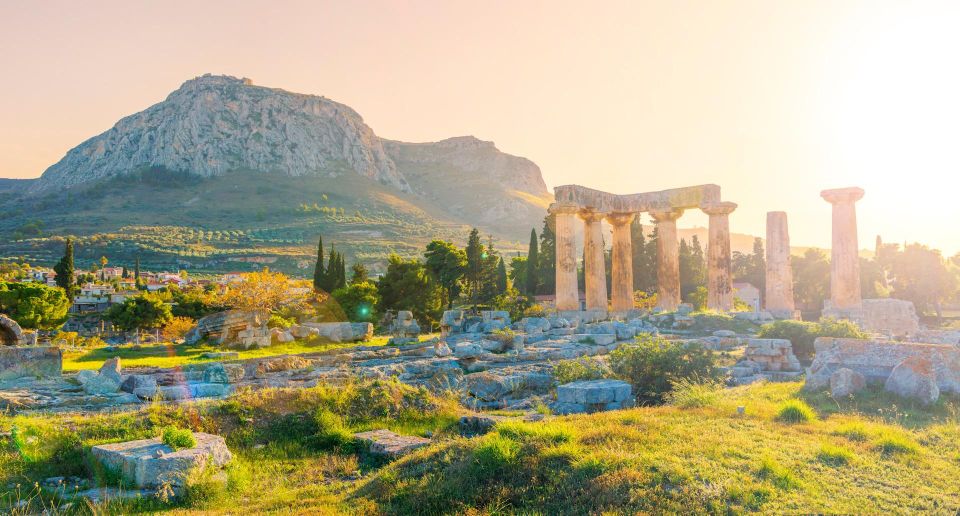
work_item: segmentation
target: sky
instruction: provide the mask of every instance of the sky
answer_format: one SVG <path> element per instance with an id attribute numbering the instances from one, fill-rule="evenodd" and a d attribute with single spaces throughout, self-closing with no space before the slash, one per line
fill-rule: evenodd
<path id="1" fill-rule="evenodd" d="M 380 137 L 408 141 L 433 141 L 466 134 L 493 141 L 504 152 L 529 158 L 540 166 L 549 187 L 573 183 L 617 193 L 634 193 L 707 183 L 720 184 L 725 199 L 740 204 L 730 219 L 732 231 L 763 236 L 767 211 L 787 211 L 793 245 L 830 246 L 830 206 L 818 196 L 822 189 L 859 185 L 867 192 L 858 205 L 860 247 L 871 249 L 878 234 L 887 242 L 921 242 L 953 254 L 960 251 L 960 187 L 960 2 L 816 0 L 708 1 L 344 1 L 142 1 L 0 1 L 0 177 L 36 177 L 79 143 L 110 128 L 117 120 L 160 101 L 186 80 L 209 72 L 250 78 L 255 84 L 326 96 L 355 108 Z M 680 219 L 681 228 L 705 224 L 707 217 L 693 210 Z"/>

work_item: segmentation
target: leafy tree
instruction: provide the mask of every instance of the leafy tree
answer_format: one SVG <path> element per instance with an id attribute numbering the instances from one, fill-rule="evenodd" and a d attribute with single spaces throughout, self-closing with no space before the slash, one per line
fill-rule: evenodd
<path id="1" fill-rule="evenodd" d="M 37 283 L 0 283 L 0 312 L 12 318 L 23 328 L 49 330 L 59 328 L 66 320 L 71 303 L 62 289 L 51 287 Z"/>
<path id="2" fill-rule="evenodd" d="M 555 215 L 549 214 L 544 218 L 543 227 L 540 236 L 540 244 L 538 254 L 538 262 L 537 266 L 538 278 L 538 293 L 547 295 L 551 295 L 555 294 L 556 254 L 555 231 Z"/>
<path id="3" fill-rule="evenodd" d="M 289 278 L 283 273 L 270 271 L 267 267 L 261 271 L 243 274 L 239 281 L 231 282 L 223 296 L 223 302 L 228 306 L 236 309 L 252 311 L 256 310 L 261 311 L 271 312 L 285 305 L 300 306 L 306 302 L 306 295 L 296 290 L 292 290 Z"/>
<path id="4" fill-rule="evenodd" d="M 494 248 L 492 237 L 489 237 L 487 246 L 483 249 L 481 265 L 481 274 L 480 283 L 479 302 L 485 304 L 489 304 L 493 302 L 496 297 L 505 291 L 505 286 L 501 289 L 499 264 L 500 260 L 499 254 Z M 503 276 L 506 279 L 505 267 Z"/>
<path id="5" fill-rule="evenodd" d="M 455 247 L 452 243 L 440 240 L 434 240 L 428 244 L 425 253 L 425 264 L 435 280 L 443 289 L 445 301 L 444 305 L 451 309 L 455 300 L 460 294 L 462 280 L 466 271 L 467 262 L 466 253 Z"/>
<path id="6" fill-rule="evenodd" d="M 377 309 L 380 313 L 384 313 L 388 310 L 410 310 L 420 322 L 429 325 L 439 319 L 443 306 L 443 297 L 442 288 L 435 282 L 426 266 L 417 260 L 405 260 L 393 253 L 388 259 L 387 270 L 377 283 L 380 299 Z"/>
<path id="7" fill-rule="evenodd" d="M 939 251 L 920 244 L 909 244 L 895 258 L 892 265 L 892 284 L 895 297 L 912 301 L 920 313 L 929 308 L 933 308 L 938 318 L 942 316 L 942 303 L 953 296 L 957 292 L 958 284 L 957 276 L 951 270 Z"/>
<path id="8" fill-rule="evenodd" d="M 150 294 L 142 294 L 135 297 L 129 298 L 122 303 L 111 306 L 105 314 L 105 318 L 122 330 L 127 331 L 146 329 L 158 328 L 167 325 L 173 318 L 170 307 L 157 296 Z"/>
<path id="9" fill-rule="evenodd" d="M 508 274 L 511 284 L 518 288 L 527 285 L 527 270 L 528 258 L 525 256 L 515 256 L 511 258 L 509 272 Z M 536 291 L 535 289 L 532 293 L 522 292 L 522 293 L 529 296 L 535 295 Z"/>
<path id="10" fill-rule="evenodd" d="M 323 261 L 324 255 L 322 236 L 318 239 L 318 248 L 317 257 L 313 277 L 313 281 L 314 289 L 318 291 L 324 290 L 325 280 L 325 276 L 326 274 Z"/>
<path id="11" fill-rule="evenodd" d="M 524 282 L 519 283 L 514 279 L 514 285 L 516 285 L 521 292 L 529 296 L 533 296 L 537 293 L 539 285 L 538 264 L 539 266 L 539 255 L 537 235 L 535 229 L 531 228 L 531 232 L 526 261 L 526 271 L 524 271 Z M 515 271 L 515 266 L 510 268 Z"/>
<path id="12" fill-rule="evenodd" d="M 352 271 L 351 278 L 349 284 L 357 284 L 367 282 L 369 279 L 369 275 L 368 270 L 365 265 L 357 261 L 352 267 Z"/>
<path id="13" fill-rule="evenodd" d="M 823 307 L 823 301 L 829 296 L 830 288 L 830 263 L 825 253 L 818 249 L 811 248 L 806 250 L 803 256 L 791 256 L 791 263 L 793 271 L 795 300 L 801 309 L 811 311 L 820 311 Z"/>
<path id="14" fill-rule="evenodd" d="M 346 316 L 350 321 L 359 322 L 367 322 L 375 320 L 375 310 L 380 301 L 376 285 L 368 281 L 362 281 L 360 282 L 352 282 L 348 285 L 333 291 L 332 296 L 340 306 Z"/>
<path id="15" fill-rule="evenodd" d="M 74 264 L 74 245 L 72 239 L 68 238 L 66 242 L 64 255 L 54 267 L 54 271 L 56 274 L 55 281 L 58 287 L 62 288 L 67 298 L 72 302 L 78 291 L 74 276 L 75 267 Z"/>
<path id="16" fill-rule="evenodd" d="M 766 270 L 765 256 L 762 239 L 758 238 L 754 240 L 752 253 L 746 254 L 739 252 L 734 252 L 731 261 L 732 273 L 734 281 L 742 281 L 747 282 L 756 287 L 759 291 L 762 299 L 765 294 L 765 284 Z"/>
<path id="17" fill-rule="evenodd" d="M 681 294 L 683 299 L 689 302 L 696 304 L 692 296 L 697 292 L 698 288 L 706 286 L 706 264 L 704 258 L 702 249 L 695 234 L 692 241 L 694 245 L 688 245 L 685 239 L 681 239 L 678 252 L 679 260 Z"/>

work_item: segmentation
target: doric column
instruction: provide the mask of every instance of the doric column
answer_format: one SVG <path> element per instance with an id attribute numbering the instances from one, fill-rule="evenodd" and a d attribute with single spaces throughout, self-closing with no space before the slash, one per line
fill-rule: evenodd
<path id="1" fill-rule="evenodd" d="M 766 230 L 766 260 L 765 283 L 765 308 L 779 318 L 788 317 L 793 317 L 795 309 L 793 286 L 792 268 L 790 262 L 790 247 L 787 218 L 787 213 L 780 211 L 767 213 Z"/>
<path id="2" fill-rule="evenodd" d="M 855 187 L 821 191 L 821 197 L 832 205 L 831 288 L 831 303 L 833 308 L 842 310 L 862 307 L 859 271 L 859 258 L 855 202 L 863 198 L 864 190 Z"/>
<path id="3" fill-rule="evenodd" d="M 555 217 L 555 244 L 556 252 L 555 275 L 555 307 L 561 311 L 571 311 L 580 310 L 577 281 L 577 261 L 575 235 L 576 214 L 578 210 L 578 206 L 553 203 L 549 210 Z"/>
<path id="4" fill-rule="evenodd" d="M 682 209 L 652 210 L 650 214 L 656 224 L 658 240 L 657 248 L 658 252 L 657 280 L 658 284 L 658 307 L 666 311 L 675 311 L 680 302 L 680 292 L 678 243 L 676 221 L 683 213 Z"/>
<path id="5" fill-rule="evenodd" d="M 635 213 L 615 213 L 607 216 L 607 221 L 613 226 L 613 235 L 611 285 L 611 303 L 613 311 L 618 312 L 631 310 L 634 306 L 633 298 L 632 249 L 631 224 L 635 217 Z"/>
<path id="6" fill-rule="evenodd" d="M 586 302 L 586 310 L 607 311 L 607 296 L 604 249 L 601 224 L 605 214 L 589 209 L 579 211 L 580 218 L 584 220 L 584 271 Z"/>
<path id="7" fill-rule="evenodd" d="M 737 204 L 730 202 L 720 202 L 701 207 L 703 211 L 709 215 L 707 254 L 707 308 L 723 311 L 729 311 L 733 309 L 733 294 L 731 268 L 731 255 L 729 221 L 728 216 L 736 209 Z"/>

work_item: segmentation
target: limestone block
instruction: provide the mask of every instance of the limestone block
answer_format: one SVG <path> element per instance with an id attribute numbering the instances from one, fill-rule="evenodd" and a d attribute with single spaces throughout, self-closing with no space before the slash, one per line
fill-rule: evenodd
<path id="1" fill-rule="evenodd" d="M 121 384 L 121 390 L 130 393 L 135 393 L 139 388 L 147 392 L 154 393 L 157 388 L 157 382 L 154 376 L 148 375 L 135 374 L 131 375 L 128 375 Z"/>
<path id="2" fill-rule="evenodd" d="M 940 394 L 933 363 L 929 358 L 914 356 L 904 360 L 893 369 L 884 386 L 886 390 L 905 398 L 915 399 L 926 406 L 936 402 Z"/>
<path id="3" fill-rule="evenodd" d="M 221 383 L 192 383 L 188 385 L 190 395 L 195 398 L 216 397 L 222 397 L 230 393 L 230 388 L 229 384 Z"/>
<path id="4" fill-rule="evenodd" d="M 584 344 L 607 345 L 614 344 L 617 340 L 616 334 L 575 334 L 574 337 L 576 341 Z"/>
<path id="5" fill-rule="evenodd" d="M 630 398 L 632 388 L 630 384 L 619 380 L 591 380 L 589 381 L 578 381 L 562 385 L 557 388 L 557 400 L 561 403 L 594 404 L 603 404 L 622 401 Z"/>
<path id="6" fill-rule="evenodd" d="M 204 369 L 203 376 L 203 381 L 207 383 L 213 383 L 228 384 L 232 382 L 225 368 L 222 364 L 217 363 L 208 366 Z"/>
<path id="7" fill-rule="evenodd" d="M 83 384 L 83 388 L 85 392 L 91 395 L 101 395 L 117 393 L 120 389 L 120 381 L 108 375 L 96 374 L 89 377 Z"/>
<path id="8" fill-rule="evenodd" d="M 438 340 L 434 346 L 434 355 L 439 358 L 451 356 L 452 351 L 446 343 Z"/>
<path id="9" fill-rule="evenodd" d="M 369 445 L 369 451 L 374 454 L 395 457 L 404 455 L 429 444 L 430 440 L 425 438 L 414 436 L 404 436 L 385 429 L 354 433 L 354 438 Z"/>
<path id="10" fill-rule="evenodd" d="M 91 454 L 106 467 L 121 474 L 123 478 L 142 488 L 156 488 L 168 483 L 175 487 L 185 487 L 192 476 L 208 468 L 221 469 L 233 458 L 223 438 L 219 436 L 203 433 L 194 433 L 197 445 L 193 448 L 174 451 L 165 445 L 157 438 L 93 446 Z"/>
<path id="11" fill-rule="evenodd" d="M 477 358 L 484 353 L 484 349 L 480 346 L 471 342 L 459 342 L 454 349 L 454 356 L 459 359 L 472 359 Z"/>
<path id="12" fill-rule="evenodd" d="M 35 378 L 39 379 L 52 378 L 59 378 L 62 373 L 62 353 L 59 347 L 24 347 L 0 346 L 0 382 L 22 378 Z"/>
<path id="13" fill-rule="evenodd" d="M 847 368 L 841 368 L 834 372 L 830 378 L 830 383 L 831 395 L 835 398 L 844 398 L 860 391 L 865 387 L 866 381 L 863 375 L 857 372 Z"/>

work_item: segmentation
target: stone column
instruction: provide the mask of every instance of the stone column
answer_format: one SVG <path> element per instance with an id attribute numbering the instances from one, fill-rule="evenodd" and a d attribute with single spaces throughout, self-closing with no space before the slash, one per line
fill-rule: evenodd
<path id="1" fill-rule="evenodd" d="M 657 278 L 658 284 L 658 307 L 666 311 L 675 311 L 681 300 L 680 292 L 678 242 L 676 221 L 683 213 L 683 209 L 652 210 L 650 213 L 656 224 L 658 239 L 658 255 Z"/>
<path id="2" fill-rule="evenodd" d="M 778 318 L 793 318 L 795 310 L 792 270 L 790 259 L 790 245 L 786 212 L 767 212 L 766 231 L 766 260 L 765 283 L 765 308 Z"/>
<path id="3" fill-rule="evenodd" d="M 729 311 L 733 309 L 733 295 L 731 265 L 731 255 L 729 221 L 728 216 L 737 208 L 737 204 L 730 202 L 719 202 L 701 207 L 703 211 L 709 215 L 707 254 L 707 308 L 722 311 Z"/>
<path id="4" fill-rule="evenodd" d="M 856 187 L 821 191 L 821 197 L 832 205 L 831 288 L 831 304 L 834 309 L 842 310 L 862 308 L 859 271 L 859 258 L 855 202 L 863 197 L 865 191 Z"/>
<path id="5" fill-rule="evenodd" d="M 576 214 L 579 208 L 574 205 L 554 204 L 549 208 L 555 219 L 555 241 L 556 253 L 555 276 L 555 306 L 558 311 L 575 311 L 580 309 L 577 280 L 577 259 L 575 235 Z"/>
<path id="6" fill-rule="evenodd" d="M 611 285 L 611 303 L 613 311 L 620 312 L 632 310 L 634 306 L 633 298 L 632 247 L 631 224 L 635 217 L 635 213 L 615 213 L 607 216 L 607 221 L 613 226 L 613 235 Z"/>
<path id="7" fill-rule="evenodd" d="M 605 214 L 590 209 L 580 210 L 579 216 L 585 222 L 584 233 L 584 269 L 586 304 L 586 310 L 607 311 L 607 296 L 604 249 L 601 224 Z"/>

